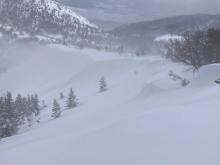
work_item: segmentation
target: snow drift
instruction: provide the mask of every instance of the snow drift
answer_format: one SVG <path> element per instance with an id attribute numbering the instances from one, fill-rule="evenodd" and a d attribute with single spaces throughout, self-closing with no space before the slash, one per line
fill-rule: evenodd
<path id="1" fill-rule="evenodd" d="M 193 165 L 197 164 L 204 165 L 210 164 L 216 165 L 220 163 L 219 151 L 220 145 L 220 121 L 219 100 L 220 94 L 218 85 L 213 83 L 218 76 L 219 65 L 206 66 L 198 73 L 186 72 L 187 67 L 168 62 L 159 57 L 151 56 L 142 58 L 128 57 L 118 57 L 113 54 L 91 50 L 80 51 L 70 48 L 53 46 L 53 48 L 44 48 L 36 49 L 32 55 L 27 58 L 20 57 L 19 61 L 14 63 L 12 58 L 6 60 L 12 64 L 0 76 L 1 93 L 7 90 L 23 93 L 33 91 L 38 92 L 40 96 L 44 98 L 49 106 L 43 113 L 41 124 L 29 130 L 23 130 L 19 135 L 0 140 L 0 162 L 5 165 L 30 165 L 58 165 L 62 164 L 69 165 L 75 164 L 82 165 L 94 164 L 99 165 L 125 164 L 130 165 L 138 164 L 143 165 L 149 164 L 160 165 Z M 74 89 L 80 101 L 80 106 L 76 109 L 63 111 L 63 116 L 55 121 L 50 119 L 51 109 L 50 104 L 54 98 L 58 98 L 59 91 L 66 94 L 70 87 Z M 178 82 L 172 81 L 168 75 L 171 69 L 187 78 L 191 81 L 191 85 L 183 88 Z M 98 93 L 98 80 L 105 75 L 109 90 L 103 93 Z M 59 101 L 63 107 L 64 101 Z"/>

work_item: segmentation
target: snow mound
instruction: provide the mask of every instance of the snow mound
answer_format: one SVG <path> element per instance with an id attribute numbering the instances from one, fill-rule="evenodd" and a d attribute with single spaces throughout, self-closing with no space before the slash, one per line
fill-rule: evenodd
<path id="1" fill-rule="evenodd" d="M 167 35 L 163 35 L 155 38 L 155 41 L 158 42 L 168 42 L 170 40 L 182 40 L 182 36 L 177 35 L 165 34 Z"/>
<path id="2" fill-rule="evenodd" d="M 194 81 L 193 79 L 192 85 L 195 87 L 204 87 L 213 86 L 215 84 L 215 80 L 219 79 L 220 77 L 220 64 L 210 64 L 212 65 L 207 65 L 200 68 L 200 70 L 196 73 L 195 74 Z"/>

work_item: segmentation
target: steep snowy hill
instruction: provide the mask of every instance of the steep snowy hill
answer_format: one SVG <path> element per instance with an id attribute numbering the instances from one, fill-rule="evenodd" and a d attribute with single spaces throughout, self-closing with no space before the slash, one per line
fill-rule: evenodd
<path id="1" fill-rule="evenodd" d="M 100 36 L 98 28 L 83 17 L 75 13 L 73 9 L 70 7 L 65 6 L 53 0 L 0 0 L 0 32 L 8 37 L 11 37 L 15 39 L 30 40 L 39 40 L 47 42 L 74 43 L 72 44 L 81 43 L 90 43 L 95 41 L 95 37 Z"/>
<path id="2" fill-rule="evenodd" d="M 68 165 L 76 164 L 81 165 L 93 164 L 98 165 L 125 165 L 144 165 L 148 164 L 161 165 L 208 165 L 219 165 L 220 161 L 219 153 L 220 143 L 219 96 L 219 85 L 215 84 L 214 80 L 220 77 L 218 73 L 220 66 L 217 64 L 204 67 L 199 73 L 186 72 L 187 67 L 166 61 L 160 57 L 150 56 L 142 58 L 130 57 L 118 57 L 113 54 L 88 50 L 80 51 L 70 48 L 53 46 L 49 48 L 32 48 L 23 50 L 21 46 L 7 51 L 10 56 L 1 57 L 0 61 L 8 64 L 0 75 L 0 88 L 1 94 L 10 89 L 13 93 L 27 93 L 38 92 L 41 98 L 45 99 L 49 107 L 43 112 L 41 124 L 28 130 L 23 129 L 19 135 L 0 140 L 0 163 L 6 165 L 59 165 L 63 164 Z M 64 92 L 65 97 L 72 86 L 80 102 L 80 107 L 70 110 L 63 110 L 63 116 L 56 120 L 51 120 L 51 103 L 54 98 L 59 98 L 59 92 Z M 173 81 L 168 75 L 171 70 L 190 80 L 192 84 L 183 88 L 178 81 Z M 103 75 L 106 79 L 109 90 L 103 93 L 99 93 L 99 80 Z M 19 50 L 21 55 L 18 60 L 14 60 Z M 59 100 L 63 108 L 65 101 Z"/>

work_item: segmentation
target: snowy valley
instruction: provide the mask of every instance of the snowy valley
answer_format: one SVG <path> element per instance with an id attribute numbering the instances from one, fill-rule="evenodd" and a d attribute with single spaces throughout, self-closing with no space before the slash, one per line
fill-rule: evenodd
<path id="1" fill-rule="evenodd" d="M 111 31 L 106 32 L 75 12 L 75 8 L 62 5 L 62 1 L 42 0 L 0 0 L 0 165 L 7 165 L 149 165 L 219 165 L 220 161 L 220 77 L 219 73 L 220 67 L 220 28 L 220 15 L 202 15 L 176 16 L 153 21 L 148 21 L 123 25 Z M 91 10 L 98 9 L 103 10 L 109 7 L 113 1 L 99 2 L 88 4 L 86 0 L 77 5 L 92 5 Z M 128 1 L 122 1 L 117 5 L 117 9 L 121 9 L 123 4 Z M 112 11 L 112 7 L 103 12 Z M 130 3 L 129 10 L 134 5 Z M 94 4 L 100 4 L 99 8 Z"/>
<path id="2" fill-rule="evenodd" d="M 139 58 L 130 55 L 122 56 L 88 49 L 83 51 L 62 46 L 54 45 L 50 47 L 36 48 L 33 54 L 29 57 L 30 49 L 23 52 L 24 56 L 15 61 L 10 61 L 15 54 L 12 50 L 10 58 L 4 60 L 14 64 L 1 74 L 1 91 L 11 90 L 13 94 L 20 93 L 24 94 L 37 92 L 41 98 L 45 100 L 49 107 L 41 112 L 41 122 L 30 129 L 21 129 L 20 134 L 0 140 L 0 162 L 6 165 L 16 164 L 20 165 L 39 164 L 43 165 L 78 164 L 82 165 L 91 164 L 154 164 L 161 165 L 176 164 L 180 165 L 189 164 L 208 164 L 217 165 L 220 160 L 219 153 L 219 131 L 220 126 L 218 104 L 219 106 L 219 86 L 213 82 L 218 76 L 219 65 L 212 65 L 204 67 L 198 72 L 194 73 L 185 66 L 178 63 L 172 63 L 159 56 L 150 56 Z M 66 97 L 70 87 L 74 89 L 80 104 L 76 109 L 65 110 L 65 101 L 59 99 L 59 93 L 63 92 Z M 51 114 L 52 102 L 55 97 L 62 106 L 62 117 L 52 121 Z M 191 81 L 190 85 L 182 87 L 180 81 L 174 81 L 169 75 L 170 69 Z M 104 76 L 108 85 L 108 91 L 99 94 L 99 79 Z"/>

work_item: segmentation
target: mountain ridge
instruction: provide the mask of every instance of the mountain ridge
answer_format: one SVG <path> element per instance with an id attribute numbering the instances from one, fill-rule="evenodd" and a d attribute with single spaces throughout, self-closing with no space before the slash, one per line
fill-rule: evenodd
<path id="1" fill-rule="evenodd" d="M 157 37 L 169 34 L 174 35 L 181 35 L 186 32 L 191 32 L 199 30 L 206 30 L 210 28 L 220 28 L 220 14 L 215 15 L 203 14 L 196 14 L 192 15 L 182 15 L 164 18 L 150 21 L 144 21 L 135 23 L 127 24 L 120 26 L 110 31 L 111 34 L 118 37 L 128 48 L 132 47 L 132 49 L 136 49 L 137 51 L 142 50 L 146 51 L 150 51 L 151 48 L 154 41 Z"/>
<path id="2" fill-rule="evenodd" d="M 168 17 L 163 18 L 154 20 L 137 22 L 123 25 L 118 27 L 111 31 L 113 33 L 117 33 L 118 30 L 122 36 L 125 32 L 126 34 L 126 29 L 134 27 L 135 28 L 140 28 L 141 33 L 142 32 L 144 32 L 144 28 L 143 30 L 141 26 L 143 26 L 146 28 L 152 28 L 152 30 L 154 30 L 153 28 L 159 28 L 154 26 L 159 26 L 163 24 L 166 26 L 168 25 L 171 26 L 170 24 L 172 23 L 174 25 L 178 23 L 182 23 L 183 24 L 187 22 L 191 23 L 192 24 L 188 26 L 194 27 L 192 26 L 198 25 L 203 23 L 203 25 L 209 25 L 207 24 L 211 22 L 214 21 L 210 19 L 215 19 L 219 21 L 220 23 L 220 14 L 213 15 L 207 14 L 195 14 L 191 15 L 180 15 L 176 16 Z M 181 30 L 179 30 L 179 32 L 184 32 Z M 189 22 L 191 21 L 197 21 L 195 22 Z M 130 31 L 131 33 L 131 29 L 129 29 Z M 147 29 L 145 29 L 145 30 L 149 30 Z M 186 30 L 188 30 L 187 28 Z M 151 26 L 153 27 L 150 27 Z"/>
<path id="3" fill-rule="evenodd" d="M 21 39 L 35 37 L 40 36 L 42 40 L 44 36 L 48 40 L 58 42 L 59 39 L 62 42 L 77 43 L 82 41 L 85 42 L 91 42 L 93 36 L 99 33 L 99 29 L 96 25 L 92 24 L 86 19 L 80 15 L 76 14 L 71 7 L 67 7 L 56 1 L 52 0 L 17 0 L 16 2 L 13 0 L 1 0 L 0 5 L 0 25 L 1 23 L 0 31 L 8 36 Z"/>

